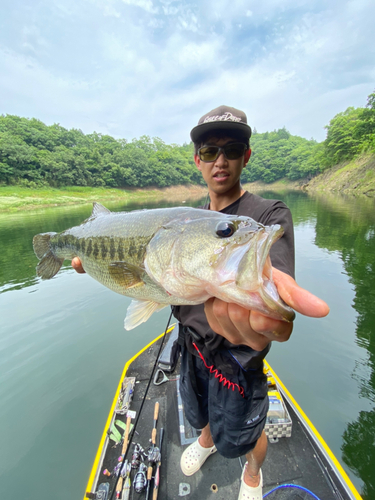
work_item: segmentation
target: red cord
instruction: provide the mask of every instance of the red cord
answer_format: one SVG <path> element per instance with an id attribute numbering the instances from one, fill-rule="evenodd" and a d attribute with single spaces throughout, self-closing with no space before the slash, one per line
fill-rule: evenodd
<path id="1" fill-rule="evenodd" d="M 209 369 L 211 374 L 214 374 L 215 378 L 218 378 L 219 382 L 229 389 L 232 388 L 233 391 L 237 388 L 241 396 L 244 397 L 244 388 L 239 385 L 230 381 L 221 374 L 218 370 L 214 368 L 214 365 L 208 366 L 203 356 L 197 346 L 193 341 L 192 343 L 193 345 L 197 351 L 204 364 L 207 369 Z"/>

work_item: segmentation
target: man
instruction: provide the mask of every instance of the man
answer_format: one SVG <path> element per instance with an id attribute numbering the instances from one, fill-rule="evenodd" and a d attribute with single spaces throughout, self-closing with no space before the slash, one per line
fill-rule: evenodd
<path id="1" fill-rule="evenodd" d="M 269 350 L 271 340 L 284 341 L 289 339 L 293 324 L 275 320 L 233 304 L 228 304 L 218 299 L 211 299 L 205 305 L 173 307 L 174 314 L 184 327 L 185 343 L 182 348 L 181 381 L 180 389 L 187 418 L 193 427 L 202 429 L 201 436 L 182 453 L 181 466 L 183 473 L 189 476 L 197 472 L 209 456 L 217 450 L 225 457 L 235 458 L 245 454 L 247 459 L 241 479 L 240 499 L 262 499 L 262 485 L 261 466 L 266 456 L 267 439 L 263 429 L 268 409 L 267 382 L 263 372 L 263 359 Z M 284 236 L 271 248 L 271 259 L 274 269 L 274 279 L 284 300 L 300 312 L 314 316 L 325 316 L 329 308 L 321 301 L 298 287 L 294 281 L 294 240 L 292 218 L 289 210 L 282 202 L 264 199 L 244 191 L 240 183 L 241 174 L 251 156 L 249 142 L 251 131 L 244 112 L 225 106 L 221 106 L 204 115 L 192 130 L 191 137 L 195 147 L 194 160 L 208 187 L 210 203 L 203 208 L 230 214 L 246 215 L 266 225 L 279 224 L 284 228 Z"/>
<path id="2" fill-rule="evenodd" d="M 262 483 L 261 466 L 266 456 L 267 440 L 264 429 L 268 406 L 266 378 L 263 374 L 263 360 L 270 348 L 271 340 L 282 342 L 288 340 L 293 328 L 293 324 L 266 317 L 259 313 L 213 298 L 203 305 L 173 307 L 174 316 L 183 324 L 184 337 L 181 366 L 180 389 L 187 418 L 193 427 L 203 429 L 199 438 L 182 453 L 181 467 L 184 474 L 191 475 L 199 470 L 207 458 L 217 450 L 225 457 L 234 458 L 245 455 L 247 459 L 242 475 L 239 499 L 262 499 Z M 267 200 L 244 191 L 240 183 L 240 176 L 251 156 L 249 141 L 251 134 L 246 115 L 242 111 L 224 106 L 220 106 L 203 116 L 190 133 L 195 146 L 194 160 L 208 187 L 210 202 L 204 208 L 231 214 L 246 215 L 266 225 L 278 223 L 284 227 L 284 236 L 271 248 L 271 258 L 273 266 L 273 278 L 280 295 L 286 303 L 302 314 L 314 317 L 323 317 L 330 311 L 324 302 L 299 287 L 294 280 L 294 242 L 292 218 L 289 210 L 281 201 Z M 72 261 L 73 267 L 79 272 L 84 272 L 77 258 Z"/>

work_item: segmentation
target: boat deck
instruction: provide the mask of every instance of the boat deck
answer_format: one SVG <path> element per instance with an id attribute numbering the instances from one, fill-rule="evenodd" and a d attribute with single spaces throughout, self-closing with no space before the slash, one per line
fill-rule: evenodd
<path id="1" fill-rule="evenodd" d="M 157 386 L 151 383 L 140 417 L 126 457 L 131 460 L 133 448 L 132 443 L 140 443 L 146 451 L 149 446 L 153 424 L 155 402 L 159 402 L 160 407 L 158 419 L 156 444 L 159 444 L 160 429 L 164 428 L 160 474 L 161 474 L 158 496 L 159 500 L 176 500 L 180 498 L 191 500 L 237 500 L 240 484 L 240 477 L 245 458 L 237 459 L 225 459 L 217 453 L 210 457 L 199 472 L 190 477 L 183 476 L 179 464 L 182 452 L 197 435 L 187 422 L 180 422 L 181 414 L 177 400 L 178 368 L 171 374 L 167 374 L 169 381 Z M 291 406 L 286 402 L 289 413 L 292 418 L 292 435 L 288 438 L 281 438 L 276 442 L 269 442 L 267 456 L 262 468 L 264 485 L 263 495 L 284 483 L 291 483 L 308 489 L 321 500 L 333 500 L 353 498 L 337 479 L 331 466 L 322 455 Z M 160 345 L 161 339 L 151 346 L 132 362 L 125 376 L 137 378 L 130 409 L 138 413 Z M 109 441 L 107 452 L 100 468 L 97 484 L 109 481 L 112 492 L 117 479 L 107 478 L 102 474 L 103 469 L 113 470 L 118 460 L 122 445 L 113 446 L 113 441 Z M 302 489 L 282 488 L 268 495 L 268 499 L 310 499 L 314 497 Z M 132 486 L 129 499 L 139 499 L 146 498 L 146 492 L 136 493 Z M 148 499 L 153 499 L 153 481 Z M 116 419 L 126 420 L 126 416 L 120 417 L 117 414 Z M 133 483 L 134 470 L 130 476 Z M 108 499 L 117 497 L 110 494 Z"/>

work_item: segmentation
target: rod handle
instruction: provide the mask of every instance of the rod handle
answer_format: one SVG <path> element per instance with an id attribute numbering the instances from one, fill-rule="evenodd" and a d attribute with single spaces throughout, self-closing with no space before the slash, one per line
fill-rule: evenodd
<path id="1" fill-rule="evenodd" d="M 156 443 L 156 436 L 157 430 L 155 427 L 152 431 L 151 440 L 152 444 L 155 445 Z"/>
<path id="2" fill-rule="evenodd" d="M 118 480 L 116 488 L 116 498 L 120 498 L 123 483 L 123 479 L 121 475 L 120 478 Z"/>
<path id="3" fill-rule="evenodd" d="M 152 473 L 153 469 L 152 465 L 148 467 L 147 474 L 147 480 L 150 481 L 151 481 L 152 477 Z"/>
<path id="4" fill-rule="evenodd" d="M 154 412 L 154 421 L 157 421 L 158 420 L 159 406 L 159 402 L 157 402 L 155 403 Z"/>
<path id="5" fill-rule="evenodd" d="M 125 431 L 123 444 L 122 449 L 122 455 L 124 455 L 127 449 L 128 443 L 129 431 L 130 429 L 131 417 L 128 416 L 127 418 Z"/>

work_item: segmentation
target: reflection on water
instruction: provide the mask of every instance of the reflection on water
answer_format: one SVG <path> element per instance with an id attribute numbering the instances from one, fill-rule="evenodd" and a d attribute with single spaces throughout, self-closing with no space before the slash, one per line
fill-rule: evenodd
<path id="1" fill-rule="evenodd" d="M 357 420 L 349 423 L 343 435 L 343 459 L 348 466 L 361 478 L 364 484 L 362 495 L 364 499 L 373 499 L 375 490 L 375 455 L 374 450 L 375 428 L 375 410 L 370 411 L 361 411 Z"/>
<path id="2" fill-rule="evenodd" d="M 329 195 L 311 197 L 293 193 L 283 197 L 284 201 L 291 207 L 296 227 L 308 221 L 313 221 L 315 233 L 314 245 L 339 256 L 345 273 L 354 293 L 351 305 L 356 312 L 355 324 L 353 325 L 356 345 L 366 351 L 354 360 L 354 366 L 350 374 L 357 384 L 359 397 L 364 399 L 369 407 L 375 402 L 375 269 L 375 202 L 364 198 L 354 199 L 349 197 Z M 363 482 L 362 497 L 375 500 L 375 410 L 360 411 L 356 420 L 349 421 L 342 435 L 341 451 L 344 462 Z M 267 193 L 262 195 L 271 198 L 278 196 L 274 193 Z M 340 308 L 347 308 L 350 304 L 343 302 Z M 345 387 L 337 387 L 337 391 L 343 391 Z M 340 341 L 345 342 L 345 335 Z M 332 378 L 327 375 L 327 381 Z M 331 303 L 329 297 L 326 302 Z M 332 275 L 332 279 L 338 279 Z"/>
<path id="3" fill-rule="evenodd" d="M 86 481 L 107 414 L 124 362 L 164 328 L 169 311 L 161 311 L 129 335 L 123 329 L 123 320 L 129 299 L 112 293 L 87 276 L 76 275 L 67 264 L 51 281 L 42 282 L 35 277 L 36 258 L 32 249 L 32 238 L 37 233 L 63 230 L 80 223 L 90 215 L 91 207 L 56 208 L 21 214 L 0 215 L 0 302 L 2 318 L 0 342 L 1 403 L 0 410 L 1 446 L 0 469 L 3 497 L 15 498 L 15 489 L 31 492 L 29 498 L 48 499 L 52 490 L 56 499 L 82 497 Z M 274 345 L 270 354 L 271 363 L 323 436 L 365 498 L 375 500 L 374 470 L 375 466 L 375 374 L 375 212 L 374 201 L 336 196 L 313 197 L 302 192 L 266 193 L 265 197 L 283 199 L 292 210 L 296 233 L 296 270 L 299 283 L 327 301 L 332 309 L 330 315 L 321 321 L 298 316 L 293 336 L 287 344 Z M 162 207 L 158 204 L 146 205 L 107 205 L 112 211 Z M 198 206 L 202 201 L 189 204 Z"/>
<path id="4" fill-rule="evenodd" d="M 357 360 L 352 375 L 357 382 L 360 396 L 373 404 L 375 400 L 375 249 L 375 212 L 373 203 L 365 203 L 363 199 L 352 206 L 346 198 L 325 197 L 319 204 L 317 219 L 316 238 L 316 244 L 321 247 L 339 251 L 348 278 L 355 292 L 354 300 L 352 305 L 357 313 L 355 329 L 357 345 L 366 350 L 366 356 Z M 356 421 L 350 422 L 343 436 L 343 459 L 364 482 L 363 497 L 368 498 L 375 498 L 375 417 L 374 410 L 367 411 L 361 411 Z"/>

